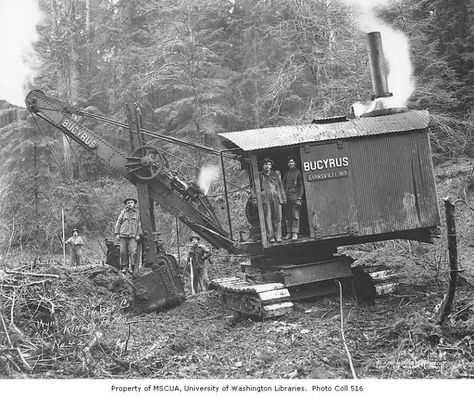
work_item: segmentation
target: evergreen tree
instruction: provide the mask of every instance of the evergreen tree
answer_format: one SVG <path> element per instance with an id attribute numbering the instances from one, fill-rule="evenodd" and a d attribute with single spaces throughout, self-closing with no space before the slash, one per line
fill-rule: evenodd
<path id="1" fill-rule="evenodd" d="M 460 60 L 468 56 L 467 41 L 464 46 L 455 46 L 455 42 L 462 43 L 469 33 L 465 21 L 472 17 L 472 7 L 470 18 L 469 13 L 468 1 L 463 0 L 451 2 L 432 0 L 424 0 L 414 1 L 404 0 L 384 12 L 384 18 L 409 35 L 412 57 L 415 69 L 416 89 L 410 100 L 409 106 L 416 108 L 429 109 L 431 114 L 432 135 L 437 159 L 441 161 L 447 156 L 457 156 L 461 154 L 473 154 L 474 147 L 472 146 L 470 136 L 474 120 L 473 115 L 468 113 L 472 106 L 472 95 L 468 94 L 472 90 L 473 82 L 469 80 L 469 73 L 459 73 L 465 65 Z"/>
<path id="2" fill-rule="evenodd" d="M 216 135 L 220 132 L 308 122 L 314 118 L 347 114 L 353 101 L 370 99 L 371 90 L 365 37 L 357 28 L 352 11 L 343 1 L 315 0 L 188 0 L 73 0 L 41 0 L 41 7 L 46 16 L 39 29 L 40 39 L 35 48 L 44 62 L 34 85 L 50 94 L 94 113 L 126 122 L 124 104 L 142 107 L 144 127 L 191 142 L 218 147 Z M 57 238 L 59 223 L 57 217 L 63 204 L 68 211 L 68 227 L 75 225 L 87 230 L 110 229 L 111 218 L 119 210 L 124 190 L 132 194 L 134 188 L 87 151 L 72 143 L 74 185 L 62 172 L 62 135 L 39 121 L 39 127 L 25 117 L 9 127 L 2 126 L 0 157 L 2 197 L 5 236 L 9 236 L 13 213 L 24 229 L 15 233 L 16 243 L 39 234 L 37 247 L 45 247 Z M 410 107 L 431 110 L 434 147 L 438 158 L 473 152 L 470 136 L 474 119 L 472 112 L 474 32 L 472 28 L 474 0 L 399 0 L 380 13 L 386 22 L 403 31 L 409 37 L 417 87 L 409 102 Z M 204 164 L 217 164 L 217 159 L 200 151 L 166 143 L 147 137 L 147 142 L 166 153 L 170 168 L 194 180 Z M 125 151 L 129 149 L 128 132 L 90 120 L 79 119 L 109 142 Z M 242 206 L 247 194 L 244 190 L 235 189 L 231 197 L 233 216 L 243 220 Z M 238 165 L 228 161 L 231 171 L 227 176 L 233 187 L 244 184 Z M 174 225 L 172 217 L 163 214 L 159 228 L 172 236 Z M 220 181 L 213 186 L 210 193 L 222 207 L 223 185 Z M 89 188 L 92 184 L 99 193 L 100 201 Z M 45 226 L 35 233 L 35 224 Z"/>

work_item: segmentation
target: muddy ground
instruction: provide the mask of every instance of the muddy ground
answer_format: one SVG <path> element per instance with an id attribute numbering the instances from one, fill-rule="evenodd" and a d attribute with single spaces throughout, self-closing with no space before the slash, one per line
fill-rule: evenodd
<path id="1" fill-rule="evenodd" d="M 43 277 L 44 282 L 36 284 L 38 277 L 3 272 L 1 291 L 3 325 L 0 329 L 0 375 L 5 378 L 218 378 L 352 378 L 351 372 L 341 336 L 340 299 L 337 295 L 295 303 L 295 311 L 276 320 L 258 321 L 240 317 L 223 306 L 218 292 L 211 291 L 191 296 L 180 306 L 165 312 L 137 316 L 128 311 L 125 304 L 129 291 L 120 274 L 112 270 L 74 273 L 51 262 L 17 268 L 22 273 L 44 273 L 58 276 Z M 378 298 L 372 307 L 358 306 L 353 298 L 345 296 L 342 301 L 345 337 L 351 354 L 356 374 L 360 378 L 445 378 L 474 377 L 474 210 L 467 205 L 474 202 L 471 160 L 464 160 L 437 168 L 436 174 L 442 219 L 441 237 L 435 245 L 408 242 L 401 240 L 347 247 L 340 250 L 356 259 L 355 265 L 371 266 L 388 265 L 397 272 L 400 285 L 396 292 Z M 460 262 L 465 269 L 460 278 L 451 315 L 442 326 L 436 325 L 436 314 L 447 288 L 449 266 L 447 256 L 442 197 L 465 200 L 456 204 Z M 241 272 L 238 260 L 224 261 L 216 260 L 210 270 L 211 277 L 237 275 Z"/>

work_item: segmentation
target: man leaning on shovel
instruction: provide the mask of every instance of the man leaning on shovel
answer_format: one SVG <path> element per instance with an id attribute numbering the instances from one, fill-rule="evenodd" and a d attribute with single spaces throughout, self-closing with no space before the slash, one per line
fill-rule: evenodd
<path id="1" fill-rule="evenodd" d="M 116 239 L 120 241 L 120 266 L 123 273 L 129 272 L 133 273 L 135 270 L 137 259 L 137 247 L 138 241 L 142 232 L 140 218 L 138 210 L 136 208 L 137 200 L 133 198 L 127 198 L 123 201 L 126 207 L 120 214 L 115 225 L 115 230 L 114 230 Z"/>
<path id="2" fill-rule="evenodd" d="M 202 291 L 207 291 L 209 283 L 208 271 L 206 263 L 206 260 L 210 260 L 212 253 L 205 245 L 200 243 L 200 236 L 194 235 L 189 238 L 191 244 L 188 253 L 188 264 L 190 267 L 191 283 L 192 293 L 196 293 Z"/>

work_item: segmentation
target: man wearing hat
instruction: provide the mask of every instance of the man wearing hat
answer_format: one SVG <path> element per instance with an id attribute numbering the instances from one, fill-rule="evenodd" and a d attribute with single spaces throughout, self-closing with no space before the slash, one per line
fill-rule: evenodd
<path id="1" fill-rule="evenodd" d="M 128 198 L 123 201 L 126 207 L 120 214 L 115 225 L 115 230 L 114 230 L 116 239 L 120 241 L 120 265 L 124 273 L 128 271 L 132 273 L 134 272 L 137 259 L 137 244 L 141 234 L 142 233 L 139 213 L 136 208 L 137 200 L 133 198 Z"/>
<path id="2" fill-rule="evenodd" d="M 208 248 L 203 244 L 200 243 L 200 238 L 198 235 L 194 235 L 190 237 L 191 244 L 188 253 L 188 263 L 191 267 L 192 281 L 192 289 L 193 293 L 207 290 L 209 283 L 207 266 L 205 261 L 210 258 L 212 254 Z"/>
<path id="3" fill-rule="evenodd" d="M 303 178 L 301 171 L 296 166 L 296 156 L 289 156 L 287 160 L 288 170 L 283 178 L 283 184 L 287 199 L 287 203 L 285 206 L 285 216 L 287 231 L 286 239 L 290 239 L 294 240 L 298 239 L 300 224 L 300 209 L 304 192 Z"/>
<path id="4" fill-rule="evenodd" d="M 259 175 L 265 223 L 266 234 L 271 244 L 276 241 L 281 243 L 282 231 L 281 225 L 282 217 L 282 211 L 281 206 L 286 203 L 286 195 L 282 185 L 281 175 L 279 171 L 273 170 L 274 166 L 274 162 L 270 158 L 265 158 L 262 162 L 262 170 Z"/>
<path id="5" fill-rule="evenodd" d="M 82 255 L 82 247 L 84 244 L 83 239 L 79 236 L 79 232 L 77 229 L 73 229 L 72 234 L 72 235 L 69 239 L 65 241 L 65 245 L 71 245 L 71 265 L 75 266 L 79 266 L 81 265 Z"/>

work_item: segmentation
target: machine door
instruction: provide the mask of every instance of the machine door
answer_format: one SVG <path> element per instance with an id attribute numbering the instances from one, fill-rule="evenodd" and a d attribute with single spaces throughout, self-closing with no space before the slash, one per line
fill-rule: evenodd
<path id="1" fill-rule="evenodd" d="M 352 185 L 351 170 L 351 159 L 347 142 L 340 141 L 330 143 L 306 145 L 300 148 L 301 159 L 310 232 L 310 236 L 318 239 L 339 236 L 358 235 L 358 220 L 356 204 L 354 197 L 354 190 Z"/>

